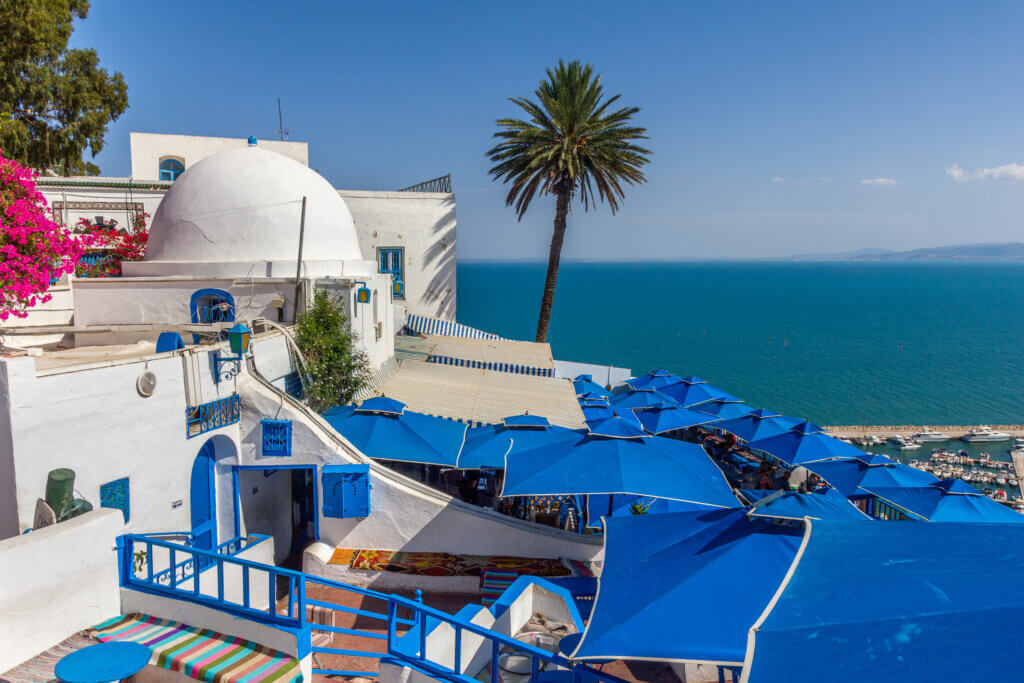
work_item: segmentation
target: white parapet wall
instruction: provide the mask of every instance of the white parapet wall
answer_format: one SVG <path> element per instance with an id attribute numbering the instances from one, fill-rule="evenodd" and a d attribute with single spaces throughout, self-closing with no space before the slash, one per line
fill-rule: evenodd
<path id="1" fill-rule="evenodd" d="M 119 510 L 99 509 L 73 519 L 0 542 L 0 636 L 0 672 L 6 671 L 31 658 L 77 632 L 120 613 L 116 540 L 125 527 Z"/>

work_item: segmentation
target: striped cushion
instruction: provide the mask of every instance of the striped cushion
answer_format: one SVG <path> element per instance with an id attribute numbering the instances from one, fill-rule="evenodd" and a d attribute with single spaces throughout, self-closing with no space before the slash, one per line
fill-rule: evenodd
<path id="1" fill-rule="evenodd" d="M 179 672 L 192 678 L 210 683 L 254 683 L 261 681 L 280 683 L 300 682 L 302 677 L 298 661 L 290 655 L 242 639 L 187 625 L 142 614 L 129 614 L 110 619 L 92 628 L 89 633 L 101 641 L 124 641 L 140 643 L 150 648 L 153 654 L 149 664 L 162 668 Z"/>
<path id="2" fill-rule="evenodd" d="M 481 591 L 482 595 L 481 603 L 486 606 L 493 604 L 510 585 L 518 578 L 519 574 L 517 571 L 494 569 L 485 569 L 482 575 L 482 587 Z"/>

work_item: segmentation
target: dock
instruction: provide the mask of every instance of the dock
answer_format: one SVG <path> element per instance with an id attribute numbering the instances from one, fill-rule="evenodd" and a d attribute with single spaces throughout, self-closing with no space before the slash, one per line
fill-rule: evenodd
<path id="1" fill-rule="evenodd" d="M 909 437 L 916 433 L 926 430 L 936 431 L 949 435 L 952 440 L 957 440 L 962 436 L 983 425 L 840 425 L 841 426 L 824 426 L 825 430 L 834 436 L 853 437 L 862 437 L 868 434 L 873 434 L 885 439 L 898 435 Z M 1024 424 L 1013 424 L 1011 425 L 984 425 L 994 430 L 1008 433 L 1013 437 L 1024 437 Z"/>
<path id="2" fill-rule="evenodd" d="M 1021 475 L 1024 474 L 1024 454 L 1013 454 L 1012 458 L 1015 470 L 1017 475 L 1020 492 L 1022 497 L 1024 497 L 1024 480 L 1021 480 Z"/>

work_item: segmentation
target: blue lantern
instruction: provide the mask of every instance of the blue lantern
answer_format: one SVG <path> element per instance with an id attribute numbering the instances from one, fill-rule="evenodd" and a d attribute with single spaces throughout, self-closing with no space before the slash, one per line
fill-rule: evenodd
<path id="1" fill-rule="evenodd" d="M 398 298 L 400 299 L 404 297 L 404 282 L 401 280 L 394 280 L 392 287 L 392 293 L 394 298 Z"/>
<path id="2" fill-rule="evenodd" d="M 255 136 L 250 135 L 248 139 L 248 146 L 252 147 L 257 146 L 258 142 Z"/>
<path id="3" fill-rule="evenodd" d="M 251 329 L 240 323 L 238 323 L 227 331 L 230 349 L 236 356 L 240 357 L 248 352 L 251 334 Z"/>
<path id="4" fill-rule="evenodd" d="M 364 285 L 358 289 L 356 295 L 356 299 L 358 303 L 369 303 L 371 298 L 371 293 L 369 289 Z"/>

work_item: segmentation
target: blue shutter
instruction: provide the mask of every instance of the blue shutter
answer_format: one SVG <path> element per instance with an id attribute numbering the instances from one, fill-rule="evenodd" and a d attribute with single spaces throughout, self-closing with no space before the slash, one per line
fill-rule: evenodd
<path id="1" fill-rule="evenodd" d="M 369 465 L 361 464 L 351 465 L 331 465 L 322 467 L 322 478 L 323 500 L 322 511 L 324 517 L 339 518 L 368 517 L 369 513 Z"/>

